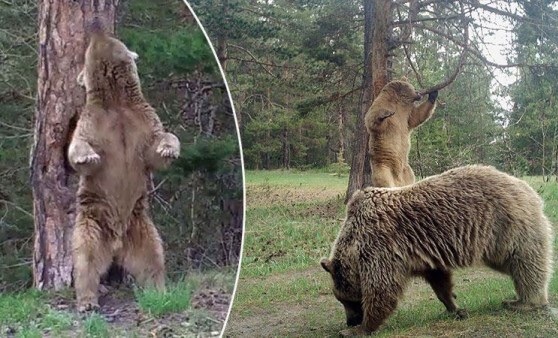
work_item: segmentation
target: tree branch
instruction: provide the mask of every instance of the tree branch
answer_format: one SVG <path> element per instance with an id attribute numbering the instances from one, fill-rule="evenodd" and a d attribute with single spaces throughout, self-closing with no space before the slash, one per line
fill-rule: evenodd
<path id="1" fill-rule="evenodd" d="M 250 51 L 240 46 L 232 44 L 228 44 L 229 47 L 235 48 L 244 52 L 250 56 L 254 61 L 254 62 L 258 64 L 270 75 L 274 77 L 276 77 L 276 75 L 272 73 L 269 69 L 265 67 L 264 63 L 263 63 L 256 58 Z"/>
<path id="2" fill-rule="evenodd" d="M 469 48 L 469 23 L 467 22 L 465 27 L 464 36 L 464 44 L 463 49 L 461 53 L 460 58 L 456 67 L 451 75 L 443 81 L 433 86 L 426 89 L 421 90 L 418 92 L 422 95 L 436 91 L 446 87 L 454 81 L 462 69 L 466 59 Z"/>
<path id="3" fill-rule="evenodd" d="M 479 50 L 471 48 L 470 44 L 467 48 L 470 53 L 485 64 L 485 65 L 497 68 L 505 68 L 528 67 L 536 67 L 557 66 L 554 64 L 532 64 L 522 63 L 500 64 L 496 63 L 489 60 L 485 57 L 482 54 Z M 429 31 L 435 34 L 445 38 L 450 41 L 457 45 L 462 47 L 466 47 L 464 43 L 456 39 L 452 36 L 446 33 L 434 28 L 422 24 L 418 24 L 414 27 Z"/>

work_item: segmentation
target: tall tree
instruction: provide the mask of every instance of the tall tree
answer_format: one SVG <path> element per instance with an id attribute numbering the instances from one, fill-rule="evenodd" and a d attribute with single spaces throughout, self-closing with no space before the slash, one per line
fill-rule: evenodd
<path id="1" fill-rule="evenodd" d="M 84 103 L 84 91 L 77 83 L 76 79 L 81 67 L 86 46 L 86 28 L 95 16 L 101 17 L 107 24 L 114 25 L 116 9 L 118 0 L 92 1 L 51 1 L 41 0 L 39 4 L 39 53 L 38 76 L 34 134 L 34 142 L 31 157 L 30 172 L 34 203 L 34 222 L 35 226 L 33 268 L 35 286 L 40 289 L 58 289 L 70 285 L 72 281 L 71 235 L 75 216 L 75 192 L 65 154 L 67 141 L 70 137 L 71 130 Z"/>
<path id="2" fill-rule="evenodd" d="M 511 170 L 522 174 L 527 173 L 541 175 L 548 179 L 550 175 L 558 175 L 558 118 L 555 113 L 558 108 L 558 101 L 555 99 L 558 93 L 558 86 L 556 82 L 557 68 L 544 66 L 520 69 L 518 79 L 512 87 L 511 96 L 515 107 L 508 114 L 510 122 L 506 129 L 506 136 L 516 160 Z M 558 46 L 558 12 L 554 7 L 556 1 L 544 0 L 535 1 L 520 1 L 519 4 L 525 13 L 526 21 L 518 22 L 514 30 L 516 34 L 515 58 L 517 63 L 531 63 L 542 62 L 547 64 L 556 59 L 556 53 Z M 529 23 L 537 21 L 541 23 L 535 26 Z"/>
<path id="3" fill-rule="evenodd" d="M 346 198 L 347 201 L 354 191 L 363 187 L 371 185 L 371 178 L 370 155 L 368 149 L 368 142 L 369 136 L 367 131 L 364 127 L 364 119 L 366 114 L 374 99 L 379 93 L 382 88 L 388 81 L 388 43 L 390 35 L 388 29 L 391 7 L 391 0 L 364 0 L 364 19 L 365 23 L 364 34 L 364 65 L 363 80 L 361 104 L 357 122 L 357 128 L 353 149 L 353 154 Z"/>

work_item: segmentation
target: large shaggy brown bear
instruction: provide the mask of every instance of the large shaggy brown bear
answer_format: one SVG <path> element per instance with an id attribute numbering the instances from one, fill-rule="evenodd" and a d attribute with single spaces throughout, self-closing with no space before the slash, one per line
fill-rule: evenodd
<path id="1" fill-rule="evenodd" d="M 370 188 L 355 192 L 347 206 L 346 220 L 333 246 L 330 258 L 321 260 L 322 267 L 332 275 L 334 296 L 344 305 L 348 326 L 361 325 L 341 332 L 347 335 L 369 334 L 377 329 L 395 309 L 409 279 L 413 276 L 423 276 L 431 286 L 439 299 L 451 313 L 458 311 L 452 290 L 452 269 L 481 263 L 510 276 L 514 283 L 517 299 L 504 304 L 513 309 L 531 309 L 548 305 L 548 286 L 552 271 L 551 263 L 553 235 L 550 224 L 543 213 L 543 203 L 535 191 L 523 181 L 486 166 L 469 166 L 455 169 L 423 180 L 415 184 L 399 188 Z"/>
<path id="2" fill-rule="evenodd" d="M 397 187 L 414 183 L 415 177 L 412 169 L 408 163 L 408 156 L 410 149 L 410 135 L 412 130 L 430 118 L 435 109 L 435 103 L 438 93 L 437 91 L 430 93 L 427 100 L 416 106 L 415 101 L 421 100 L 421 95 L 416 92 L 412 85 L 405 81 L 392 81 L 385 85 L 369 109 L 365 117 L 365 123 L 369 136 L 369 152 L 371 156 L 372 180 L 372 185 L 376 187 Z"/>
<path id="3" fill-rule="evenodd" d="M 134 276 L 139 283 L 163 290 L 165 276 L 163 248 L 160 237 L 148 214 L 146 174 L 153 170 L 168 165 L 172 159 L 178 157 L 180 145 L 176 136 L 166 132 L 154 110 L 143 97 L 134 59 L 138 56 L 129 50 L 122 42 L 105 34 L 100 24 L 96 21 L 92 26 L 91 40 L 86 52 L 84 68 L 77 80 L 85 86 L 87 93 L 86 105 L 80 116 L 68 150 L 68 160 L 80 176 L 77 198 L 77 215 L 73 238 L 74 275 L 78 309 L 84 312 L 98 307 L 97 291 L 101 276 L 114 260 Z"/>

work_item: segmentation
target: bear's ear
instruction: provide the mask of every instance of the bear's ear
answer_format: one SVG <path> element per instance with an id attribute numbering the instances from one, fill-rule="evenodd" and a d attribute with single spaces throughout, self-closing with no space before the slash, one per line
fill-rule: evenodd
<path id="1" fill-rule="evenodd" d="M 401 81 L 408 82 L 408 77 L 405 75 L 404 74 L 401 78 Z"/>
<path id="2" fill-rule="evenodd" d="M 330 273 L 330 274 L 332 273 L 331 260 L 325 258 L 321 260 L 320 263 L 324 270 Z"/>
<path id="3" fill-rule="evenodd" d="M 400 81 L 394 81 L 393 84 L 393 88 L 396 94 L 401 95 L 402 91 L 403 93 L 404 84 Z"/>
<path id="4" fill-rule="evenodd" d="M 384 109 L 378 113 L 376 117 L 376 121 L 377 123 L 381 123 L 386 119 L 394 115 L 396 113 L 393 111 L 386 110 Z"/>

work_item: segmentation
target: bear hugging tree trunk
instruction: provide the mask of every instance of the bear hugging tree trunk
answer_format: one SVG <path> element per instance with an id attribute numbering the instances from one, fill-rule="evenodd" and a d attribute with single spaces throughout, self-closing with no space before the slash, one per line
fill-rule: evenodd
<path id="1" fill-rule="evenodd" d="M 360 335 L 375 332 L 395 309 L 409 279 L 414 276 L 423 276 L 450 313 L 460 312 L 453 293 L 452 269 L 481 263 L 511 276 L 518 299 L 504 302 L 506 307 L 518 310 L 545 308 L 548 304 L 548 287 L 552 272 L 552 249 L 553 235 L 550 223 L 543 213 L 543 202 L 534 190 L 525 182 L 487 166 L 468 166 L 448 171 L 402 188 L 369 188 L 355 192 L 348 204 L 346 219 L 335 242 L 329 259 L 323 259 L 320 264 L 332 276 L 334 296 L 344 305 L 348 325 L 357 327 L 342 331 L 342 335 Z"/>
<path id="2" fill-rule="evenodd" d="M 408 163 L 408 157 L 410 149 L 410 136 L 413 129 L 419 126 L 431 117 L 435 109 L 438 92 L 433 92 L 428 95 L 428 99 L 418 105 L 414 103 L 422 98 L 420 94 L 416 92 L 412 85 L 405 81 L 392 81 L 383 87 L 378 96 L 372 104 L 365 117 L 365 123 L 369 136 L 369 150 L 371 157 L 372 185 L 378 187 L 397 187 L 415 183 L 415 177 L 412 169 Z"/>
<path id="3" fill-rule="evenodd" d="M 147 103 L 142 94 L 135 61 L 138 55 L 132 52 L 120 41 L 107 35 L 98 20 L 90 26 L 90 43 L 86 51 L 84 68 L 77 79 L 87 90 L 85 108 L 81 113 L 68 150 L 68 160 L 80 177 L 77 195 L 77 214 L 73 237 L 74 274 L 78 311 L 86 311 L 99 308 L 97 292 L 101 275 L 106 272 L 113 260 L 133 275 L 140 284 L 164 290 L 165 269 L 162 241 L 148 214 L 148 208 L 146 174 L 153 170 L 168 166 L 171 160 L 179 156 L 180 146 L 178 138 L 172 134 L 164 132 L 163 127 L 153 108 Z"/>

